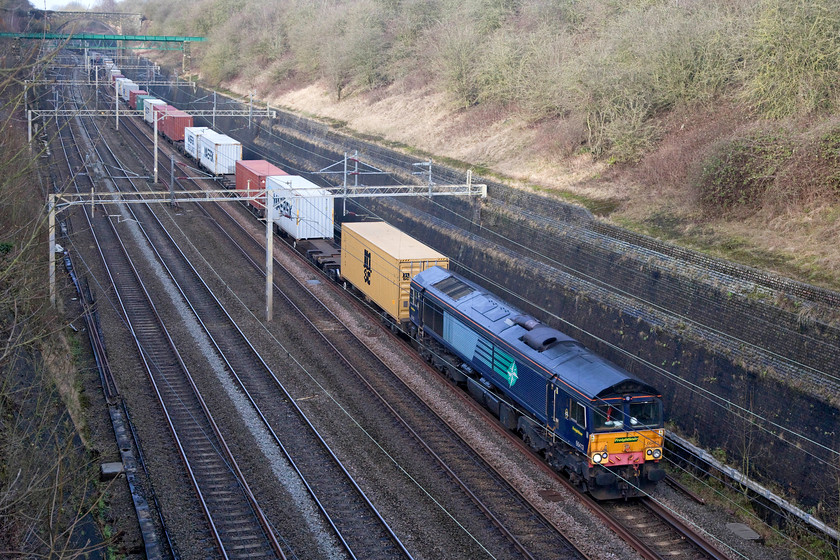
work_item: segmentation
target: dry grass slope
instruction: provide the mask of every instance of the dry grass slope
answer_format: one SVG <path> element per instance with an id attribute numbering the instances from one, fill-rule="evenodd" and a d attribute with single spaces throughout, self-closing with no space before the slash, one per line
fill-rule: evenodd
<path id="1" fill-rule="evenodd" d="M 211 40 L 196 52 L 198 77 L 242 94 L 256 88 L 261 98 L 297 111 L 346 123 L 345 130 L 378 137 L 493 171 L 518 186 L 551 191 L 582 202 L 616 223 L 813 283 L 840 289 L 840 255 L 833 245 L 840 222 L 836 123 L 840 61 L 831 54 L 840 50 L 840 4 L 831 1 L 717 0 L 712 2 L 579 0 L 503 0 L 425 1 L 347 0 L 318 4 L 297 0 L 256 1 L 200 0 L 175 13 L 164 0 L 150 0 L 143 9 L 151 19 L 150 32 L 204 34 Z"/>

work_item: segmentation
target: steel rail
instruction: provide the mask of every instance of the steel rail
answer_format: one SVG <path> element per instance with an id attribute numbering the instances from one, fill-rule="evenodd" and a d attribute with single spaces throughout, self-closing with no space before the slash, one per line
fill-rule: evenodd
<path id="1" fill-rule="evenodd" d="M 123 297 L 119 289 L 115 289 L 114 294 L 118 302 L 127 326 L 137 347 L 153 388 L 160 403 L 169 429 L 179 451 L 179 455 L 186 469 L 187 473 L 196 492 L 204 514 L 208 521 L 210 530 L 220 552 L 224 555 L 224 549 L 210 513 L 188 459 L 175 431 L 174 424 L 152 373 L 152 365 L 149 361 L 132 323 L 131 317 Z M 112 285 L 116 288 L 117 284 L 105 257 L 104 252 L 92 220 L 86 209 L 82 212 L 87 222 L 90 233 L 93 238 L 106 272 Z M 119 237 L 109 219 L 108 221 L 118 242 Z M 139 281 L 134 268 L 128 258 L 129 267 L 134 270 L 135 278 Z M 74 141 L 73 145 L 79 148 Z"/>
<path id="2" fill-rule="evenodd" d="M 406 422 L 375 390 L 350 362 L 324 335 L 284 292 L 275 285 L 275 289 L 298 313 L 322 338 L 345 363 L 350 370 L 378 397 L 391 412 L 397 420 L 403 424 L 409 432 L 427 451 L 464 491 L 476 505 L 501 532 L 505 534 L 510 542 L 527 558 L 534 558 L 530 553 L 493 513 L 451 469 Z M 264 270 L 252 259 L 246 253 L 246 257 L 260 274 L 264 274 Z M 228 233 L 216 223 L 222 234 L 229 237 Z M 234 227 L 241 227 L 234 219 L 233 222 Z M 234 245 L 244 252 L 235 241 L 231 240 Z M 159 147 L 165 155 L 166 151 Z M 295 279 L 293 280 L 300 285 L 299 281 Z M 146 144 L 142 144 L 147 150 Z"/>
<path id="3" fill-rule="evenodd" d="M 661 556 L 641 539 L 608 514 L 593 500 L 587 496 L 585 499 L 591 502 L 593 510 L 599 512 L 599 517 L 613 529 L 618 535 L 635 549 L 642 555 L 651 560 L 661 560 Z M 695 533 L 689 530 L 689 528 L 671 516 L 667 517 L 661 514 L 661 517 L 680 534 L 687 538 L 706 554 L 711 558 L 723 558 L 725 557 L 704 539 Z M 491 511 L 486 512 L 501 529 L 502 526 L 498 519 L 493 516 Z M 262 273 L 264 272 L 260 264 L 250 259 L 255 268 Z M 426 445 L 415 431 L 414 433 L 410 426 L 406 426 L 418 439 L 422 445 Z M 452 472 L 447 465 L 441 463 L 444 469 L 447 469 L 456 480 L 457 476 Z M 359 377 L 373 391 L 375 391 L 360 374 L 356 372 Z M 462 484 L 465 490 L 468 494 L 472 494 L 470 490 L 458 479 L 458 483 Z M 399 414 L 386 403 L 387 406 L 398 419 Z M 428 187 L 418 186 L 419 192 L 425 192 Z M 521 547 L 521 543 L 513 537 L 512 542 L 515 542 L 517 547 Z M 521 550 L 526 556 L 529 556 L 529 552 L 522 547 Z M 237 227 L 242 227 L 236 220 L 231 221 Z M 294 305 L 283 292 L 280 293 L 288 300 L 290 304 Z M 567 482 L 561 477 L 556 477 L 565 484 Z M 431 455 L 437 457 L 430 448 L 428 450 Z M 306 317 L 301 311 L 301 317 Z M 387 187 L 382 189 L 383 191 L 387 190 Z M 327 344 L 333 344 L 327 340 Z M 316 329 L 320 334 L 320 329 Z M 483 504 L 478 507 L 482 508 Z M 570 489 L 574 489 L 570 485 Z M 218 223 L 214 222 L 219 227 Z M 352 369 L 355 373 L 355 368 Z"/>
<path id="4" fill-rule="evenodd" d="M 275 553 L 279 558 L 286 558 L 268 521 L 249 485 L 236 460 L 204 400 L 185 364 L 183 369 L 193 391 L 199 402 L 204 413 L 207 418 L 214 433 L 221 445 L 229 465 L 233 467 L 234 473 L 263 531 Z M 110 147 L 106 145 L 107 149 L 116 160 L 116 157 Z M 132 179 L 128 178 L 128 182 L 136 189 Z M 161 327 L 165 328 L 162 321 L 160 321 Z M 142 231 L 142 226 L 138 221 L 138 225 Z M 154 306 L 149 297 L 150 305 Z"/>
<path id="5" fill-rule="evenodd" d="M 728 560 L 728 556 L 724 554 L 720 551 L 705 538 L 696 531 L 690 527 L 681 519 L 655 501 L 650 499 L 643 499 L 641 504 L 663 519 L 667 520 L 669 524 L 675 528 L 681 535 L 704 553 L 709 558 L 713 560 Z"/>
<path id="6" fill-rule="evenodd" d="M 157 223 L 161 232 L 167 237 L 169 242 L 182 260 L 182 264 L 192 272 L 193 280 L 202 287 L 206 296 L 210 298 L 237 334 L 241 342 L 247 346 L 253 357 L 273 380 L 291 405 L 305 422 L 325 450 L 373 514 L 380 522 L 396 545 L 407 558 L 412 557 L 404 545 L 343 464 L 274 373 L 265 362 L 213 292 L 174 240 L 155 214 L 151 211 L 151 215 Z M 282 442 L 269 421 L 265 416 L 240 375 L 232 364 L 201 314 L 196 308 L 185 288 L 178 282 L 167 261 L 158 251 L 145 229 L 141 226 L 142 231 L 187 304 L 199 322 L 254 409 L 318 506 L 351 556 L 356 557 L 346 539 L 317 495 L 314 489 Z"/>
<path id="7" fill-rule="evenodd" d="M 517 537 L 510 532 L 504 524 L 458 476 L 409 424 L 404 419 L 370 384 L 323 333 L 289 297 L 285 292 L 275 285 L 275 289 L 297 312 L 301 318 L 309 324 L 322 338 L 345 362 L 347 366 L 366 387 L 381 400 L 383 404 L 416 440 L 438 463 L 441 467 L 491 521 L 526 558 L 535 558 L 522 544 Z M 246 257 L 260 274 L 265 274 L 261 265 L 246 254 Z M 219 223 L 214 221 L 222 234 L 229 236 L 228 232 Z M 555 528 L 562 535 L 561 529 L 543 517 L 545 522 Z M 236 228 L 243 227 L 236 220 L 232 220 L 231 225 Z M 504 479 L 503 475 L 494 469 L 488 464 L 488 469 L 498 474 L 500 478 Z M 292 278 L 301 288 L 306 289 L 297 278 Z M 406 391 L 410 391 L 422 401 L 422 397 L 418 396 L 406 385 Z M 445 420 L 441 419 L 444 424 L 457 433 Z M 578 551 L 582 558 L 587 558 L 582 552 Z M 235 241 L 231 239 L 234 246 L 240 247 Z M 363 344 L 366 344 L 356 336 L 352 335 Z M 528 502 L 527 498 L 523 497 L 524 501 Z M 537 507 L 533 510 L 538 512 Z M 336 321 L 341 322 L 337 317 Z"/>
<path id="8" fill-rule="evenodd" d="M 279 558 L 285 558 L 273 533 L 268 526 L 258 505 L 222 436 L 211 416 L 208 407 L 199 394 L 180 355 L 175 348 L 174 343 L 162 322 L 139 276 L 113 223 L 107 220 L 133 274 L 152 314 L 160 328 L 164 338 L 170 347 L 179 366 L 186 375 L 186 379 L 191 387 L 202 410 L 224 453 L 227 457 L 226 462 L 233 466 L 238 476 L 238 484 L 242 487 L 254 513 L 263 525 L 265 536 Z M 116 290 L 116 294 L 128 326 L 140 353 L 154 390 L 164 411 L 165 417 L 189 476 L 195 489 L 220 553 L 226 558 L 228 557 L 223 540 L 206 499 L 187 456 L 183 443 L 177 433 L 175 423 L 166 405 L 166 400 L 152 372 L 156 368 L 149 361 L 138 334 L 133 325 L 131 315 L 121 294 Z M 104 264 L 108 262 L 102 249 L 89 215 L 84 212 Z M 106 269 L 113 285 L 118 285 L 106 264 Z M 80 150 L 78 143 L 75 143 L 76 150 Z"/>
<path id="9" fill-rule="evenodd" d="M 148 503 L 143 495 L 135 491 L 139 486 L 131 467 L 136 460 L 140 465 L 149 485 L 147 489 L 154 504 L 154 509 L 169 552 L 174 555 L 174 548 L 171 537 L 163 517 L 161 507 L 149 475 L 146 462 L 139 439 L 137 436 L 127 404 L 120 394 L 110 369 L 104 342 L 101 336 L 95 308 L 87 300 L 81 289 L 75 272 L 71 274 L 84 307 L 93 315 L 88 331 L 94 353 L 102 356 L 97 358 L 100 364 L 100 375 L 111 379 L 110 383 L 103 379 L 103 388 L 109 386 L 113 400 L 118 401 L 122 415 L 109 401 L 109 410 L 122 457 L 126 470 L 126 479 L 129 485 L 147 555 L 151 558 L 160 558 L 163 553 L 157 546 L 158 536 L 152 520 L 143 513 Z M 57 135 L 68 169 L 73 170 L 62 133 L 63 127 L 59 127 Z M 119 440 L 122 429 L 126 423 L 131 436 L 130 441 L 137 453 L 136 459 L 129 446 Z M 68 253 L 66 257 L 72 267 L 71 257 Z M 73 181 L 74 186 L 78 189 L 78 185 Z M 101 368 L 108 369 L 106 374 Z M 106 402 L 108 397 L 106 392 Z"/>

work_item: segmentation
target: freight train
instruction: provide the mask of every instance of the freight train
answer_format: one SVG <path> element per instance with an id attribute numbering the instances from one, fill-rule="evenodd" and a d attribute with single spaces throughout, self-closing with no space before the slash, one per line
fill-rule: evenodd
<path id="1" fill-rule="evenodd" d="M 383 222 L 342 223 L 340 251 L 333 242 L 333 202 L 328 192 L 300 177 L 291 176 L 265 160 L 241 160 L 241 144 L 206 127 L 185 126 L 180 140 L 183 151 L 214 176 L 233 174 L 235 188 L 245 196 L 263 195 L 243 203 L 260 218 L 265 216 L 265 189 L 272 184 L 277 190 L 275 205 L 282 208 L 275 228 L 295 241 L 297 248 L 336 279 L 350 285 L 377 308 L 394 331 L 405 333 L 426 360 L 493 412 L 505 427 L 516 432 L 555 469 L 566 473 L 576 486 L 599 500 L 643 496 L 666 475 L 660 465 L 663 455 L 664 433 L 661 398 L 657 390 L 594 353 L 569 336 L 520 311 L 478 285 L 448 269 L 448 258 Z M 154 116 L 156 110 L 180 116 L 175 110 L 122 80 L 119 86 L 130 102 Z M 120 77 L 113 67 L 110 75 Z"/>
<path id="2" fill-rule="evenodd" d="M 342 223 L 339 277 L 376 305 L 393 328 L 405 333 L 425 359 L 454 382 L 466 388 L 475 399 L 492 411 L 506 428 L 516 432 L 555 469 L 567 473 L 572 483 L 598 500 L 643 496 L 666 475 L 659 464 L 663 455 L 664 435 L 661 396 L 654 388 L 592 352 L 572 338 L 526 314 L 449 269 L 448 258 L 383 222 Z"/>

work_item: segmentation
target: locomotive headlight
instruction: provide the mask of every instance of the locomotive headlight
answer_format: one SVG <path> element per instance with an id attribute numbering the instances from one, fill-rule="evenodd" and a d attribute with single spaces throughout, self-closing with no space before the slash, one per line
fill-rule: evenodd
<path id="1" fill-rule="evenodd" d="M 597 464 L 601 463 L 602 459 L 602 455 L 599 453 L 595 453 L 592 457 L 592 459 L 593 463 Z"/>
<path id="2" fill-rule="evenodd" d="M 654 449 L 652 453 L 654 459 L 658 459 L 662 456 L 662 452 L 661 449 L 657 448 L 658 449 Z"/>
<path id="3" fill-rule="evenodd" d="M 653 452 L 654 451 L 650 448 L 646 449 L 646 455 L 648 456 L 652 456 Z"/>

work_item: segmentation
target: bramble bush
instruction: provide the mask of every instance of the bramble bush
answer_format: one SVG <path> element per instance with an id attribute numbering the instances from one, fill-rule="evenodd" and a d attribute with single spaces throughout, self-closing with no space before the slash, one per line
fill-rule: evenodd
<path id="1" fill-rule="evenodd" d="M 765 115 L 776 118 L 805 114 L 819 110 L 836 111 L 840 80 L 840 4 L 834 0 L 761 0 L 756 11 L 754 23 L 749 31 L 747 47 L 745 51 L 745 98 Z"/>
<path id="2" fill-rule="evenodd" d="M 506 108 L 532 122 L 558 118 L 587 123 L 586 148 L 595 155 L 615 161 L 634 161 L 656 144 L 662 115 L 676 107 L 713 102 L 721 96 L 739 97 L 766 116 L 775 118 L 835 108 L 840 78 L 840 4 L 833 0 L 558 0 L 338 0 L 316 3 L 304 0 L 198 0 L 188 9 L 194 20 L 166 7 L 167 0 L 148 0 L 143 9 L 162 19 L 153 26 L 211 36 L 211 41 L 199 46 L 202 74 L 217 82 L 255 69 L 247 60 L 259 59 L 275 76 L 325 81 L 337 98 L 382 87 L 404 78 L 442 90 L 459 109 L 488 103 Z"/>

